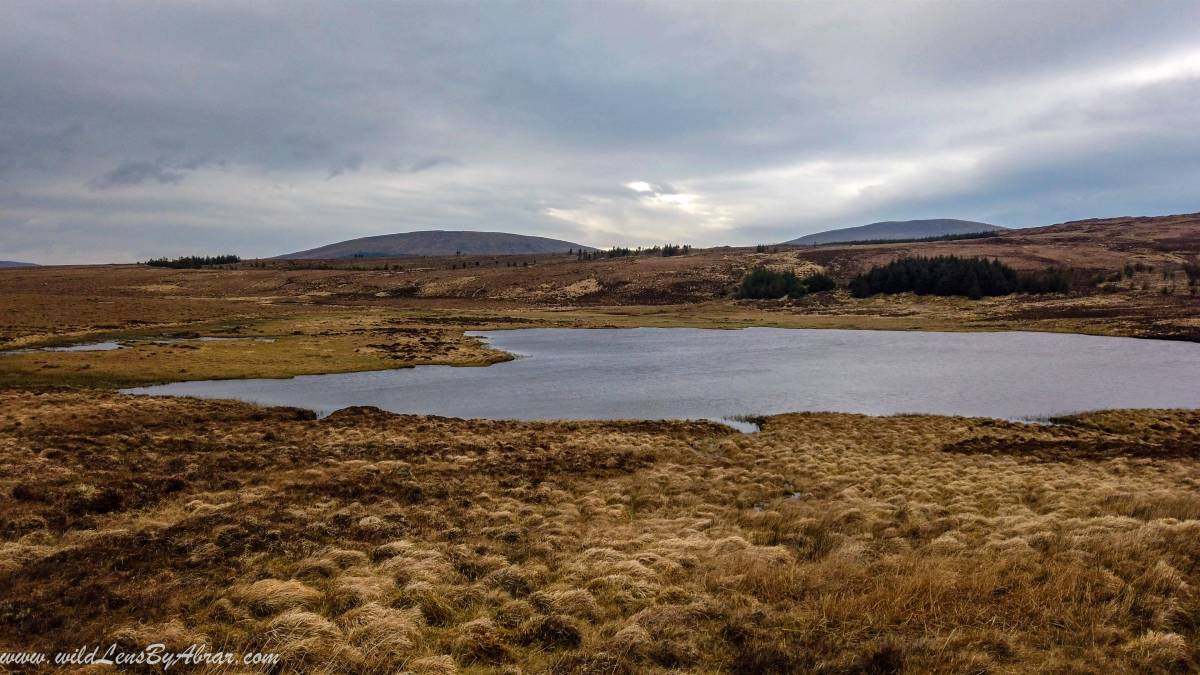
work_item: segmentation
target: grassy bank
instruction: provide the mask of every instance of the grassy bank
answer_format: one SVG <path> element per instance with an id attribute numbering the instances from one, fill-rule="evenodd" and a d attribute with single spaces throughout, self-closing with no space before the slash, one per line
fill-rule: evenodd
<path id="1" fill-rule="evenodd" d="M 464 335 L 462 330 L 406 321 L 376 312 L 356 313 L 330 311 L 276 319 L 244 321 L 235 325 L 200 324 L 183 331 L 140 328 L 132 331 L 110 331 L 71 338 L 72 343 L 112 340 L 121 341 L 123 348 L 107 351 L 67 352 L 34 351 L 0 356 L 0 386 L 73 386 L 111 388 L 138 386 L 175 381 L 244 378 L 280 378 L 313 374 L 365 371 L 434 364 L 467 366 L 491 364 L 511 358 L 508 354 L 487 348 L 480 340 Z M 39 342 L 43 345 L 63 344 L 62 338 Z M 203 336 L 224 338 L 219 340 L 196 339 Z"/>

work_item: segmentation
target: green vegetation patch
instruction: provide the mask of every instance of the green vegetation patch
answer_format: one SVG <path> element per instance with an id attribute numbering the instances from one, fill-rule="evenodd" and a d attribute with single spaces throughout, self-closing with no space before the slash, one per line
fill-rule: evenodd
<path id="1" fill-rule="evenodd" d="M 790 271 L 779 272 L 766 268 L 756 268 L 748 273 L 743 279 L 737 297 L 745 299 L 777 299 L 785 297 L 796 298 L 812 293 L 827 291 L 836 288 L 836 283 L 828 274 L 816 273 L 802 279 Z"/>
<path id="2" fill-rule="evenodd" d="M 882 266 L 877 266 L 852 280 L 848 287 L 854 297 L 863 298 L 878 294 L 891 294 L 911 292 L 917 295 L 962 296 L 977 299 L 987 296 L 1002 296 L 1014 293 L 1060 293 L 1069 290 L 1069 276 L 1066 270 L 1055 268 L 1029 273 L 1020 273 L 995 259 L 938 256 L 934 257 L 904 257 Z"/>

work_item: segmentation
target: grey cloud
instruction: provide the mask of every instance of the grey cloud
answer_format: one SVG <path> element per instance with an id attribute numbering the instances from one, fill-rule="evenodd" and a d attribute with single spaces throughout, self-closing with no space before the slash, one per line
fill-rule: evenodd
<path id="1" fill-rule="evenodd" d="M 649 188 L 648 192 L 651 192 L 655 194 L 676 194 L 680 191 L 668 183 L 651 181 L 639 181 L 641 182 L 645 182 Z"/>
<path id="2" fill-rule="evenodd" d="M 961 217 L 1021 225 L 1136 211 L 1192 210 L 1197 158 L 1200 3 L 1077 0 L 1011 5 L 981 2 L 707 3 L 342 3 L 321 2 L 105 4 L 78 1 L 52 5 L 20 0 L 6 5 L 0 31 L 0 211 L 21 222 L 70 225 L 70 240 L 51 251 L 0 227 L 0 249 L 81 263 L 98 254 L 92 242 L 126 237 L 130 257 L 186 253 L 206 240 L 246 255 L 269 255 L 346 237 L 409 229 L 478 227 L 556 236 L 597 245 L 651 243 L 688 234 L 695 244 L 754 243 L 882 218 Z M 170 186 L 169 190 L 119 190 L 138 185 Z M 653 188 L 642 194 L 626 187 L 639 180 Z"/>
<path id="3" fill-rule="evenodd" d="M 412 173 L 417 173 L 445 165 L 456 165 L 461 163 L 453 157 L 435 155 L 423 158 L 411 164 L 407 169 Z"/>
<path id="4" fill-rule="evenodd" d="M 337 163 L 329 169 L 328 178 L 333 178 L 343 174 L 356 172 L 361 169 L 363 161 L 362 157 L 356 154 L 346 158 Z"/>
<path id="5" fill-rule="evenodd" d="M 184 173 L 165 168 L 157 163 L 145 161 L 133 161 L 124 163 L 93 179 L 89 184 L 96 189 L 103 189 L 138 185 L 149 181 L 161 184 L 176 184 L 184 181 Z"/>
<path id="6" fill-rule="evenodd" d="M 221 167 L 226 166 L 227 161 L 208 155 L 199 155 L 185 159 L 179 163 L 179 168 L 193 171 L 208 167 L 216 166 Z"/>

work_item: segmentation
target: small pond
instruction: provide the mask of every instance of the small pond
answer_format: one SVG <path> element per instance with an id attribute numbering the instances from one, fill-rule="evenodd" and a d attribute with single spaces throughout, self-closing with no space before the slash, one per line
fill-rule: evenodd
<path id="1" fill-rule="evenodd" d="M 0 356 L 45 352 L 82 352 L 111 351 L 139 344 L 171 345 L 179 343 L 233 341 L 275 342 L 275 338 L 257 337 L 249 337 L 197 336 L 195 337 L 133 338 L 119 341 L 106 341 L 51 347 L 40 347 L 0 350 Z"/>
<path id="2" fill-rule="evenodd" d="M 0 355 L 11 355 L 41 352 L 78 352 L 109 351 L 122 348 L 122 343 L 114 341 L 102 341 L 104 342 L 85 343 L 65 346 L 32 348 L 25 348 L 0 351 Z"/>
<path id="3" fill-rule="evenodd" d="M 131 393 L 226 398 L 313 409 L 322 414 L 348 406 L 369 405 L 396 412 L 497 419 L 719 419 L 797 411 L 836 411 L 874 414 L 925 413 L 1028 419 L 1106 408 L 1200 407 L 1200 344 L 1193 343 L 1031 332 L 958 333 L 750 328 L 742 330 L 644 329 L 527 329 L 476 333 L 496 348 L 518 355 L 516 360 L 485 367 L 424 366 L 394 370 L 275 379 L 182 382 L 127 390 Z"/>

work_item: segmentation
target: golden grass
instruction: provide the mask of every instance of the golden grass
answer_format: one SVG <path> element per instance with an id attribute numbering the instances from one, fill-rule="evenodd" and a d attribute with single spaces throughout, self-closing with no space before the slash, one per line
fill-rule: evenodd
<path id="1" fill-rule="evenodd" d="M 195 331 L 184 332 L 184 337 L 171 337 L 171 332 L 145 330 L 96 335 L 78 342 L 119 339 L 124 347 L 107 351 L 53 352 L 34 351 L 0 356 L 0 386 L 69 385 L 91 387 L 128 387 L 184 380 L 246 378 L 277 378 L 313 374 L 375 370 L 426 364 L 463 365 L 485 365 L 508 359 L 508 355 L 486 348 L 479 339 L 465 336 L 461 330 L 409 324 L 374 313 L 355 314 L 333 313 L 240 323 L 235 332 L 215 326 L 204 334 L 225 339 L 208 341 L 195 339 L 201 335 Z"/>
<path id="2" fill-rule="evenodd" d="M 317 422 L 301 412 L 221 402 L 123 397 L 106 393 L 0 390 L 0 607 L 6 627 L 0 649 L 53 648 L 82 641 L 205 641 L 232 649 L 277 651 L 293 672 L 955 672 L 1180 672 L 1200 665 L 1200 412 L 1108 411 L 1042 427 L 944 417 L 804 414 L 769 417 L 762 432 L 747 436 L 705 423 L 528 423 L 448 420 L 349 409 Z"/>

